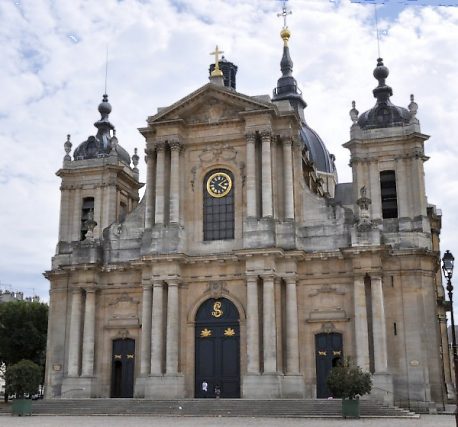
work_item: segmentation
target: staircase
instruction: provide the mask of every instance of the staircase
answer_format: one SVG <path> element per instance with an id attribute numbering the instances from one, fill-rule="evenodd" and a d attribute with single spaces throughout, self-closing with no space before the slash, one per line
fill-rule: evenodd
<path id="1" fill-rule="evenodd" d="M 169 400 L 119 399 L 54 399 L 33 402 L 32 410 L 34 415 L 132 415 L 218 417 L 297 417 L 301 418 L 314 417 L 341 417 L 341 401 L 337 399 L 333 400 L 293 399 L 262 400 L 240 399 L 191 399 Z M 406 418 L 418 417 L 414 413 L 396 407 L 388 406 L 369 400 L 361 400 L 361 417 L 386 417 Z M 1 404 L 0 409 L 0 415 L 5 415 L 10 413 L 9 405 Z"/>

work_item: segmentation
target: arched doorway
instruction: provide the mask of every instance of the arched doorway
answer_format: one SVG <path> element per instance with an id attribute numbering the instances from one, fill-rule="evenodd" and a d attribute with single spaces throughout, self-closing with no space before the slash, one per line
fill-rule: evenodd
<path id="1" fill-rule="evenodd" d="M 342 334 L 338 333 L 320 333 L 315 336 L 316 366 L 317 398 L 327 398 L 331 396 L 328 388 L 326 382 L 330 369 L 343 361 L 343 347 Z"/>
<path id="2" fill-rule="evenodd" d="M 223 398 L 240 398 L 240 339 L 239 316 L 238 310 L 232 302 L 225 298 L 209 299 L 202 303 L 196 314 L 195 331 L 195 398 L 215 398 L 218 394 Z"/>
<path id="3" fill-rule="evenodd" d="M 113 340 L 112 351 L 112 366 L 111 397 L 116 398 L 133 398 L 134 382 L 135 350 L 135 340 L 126 338 L 127 339 L 117 339 Z"/>

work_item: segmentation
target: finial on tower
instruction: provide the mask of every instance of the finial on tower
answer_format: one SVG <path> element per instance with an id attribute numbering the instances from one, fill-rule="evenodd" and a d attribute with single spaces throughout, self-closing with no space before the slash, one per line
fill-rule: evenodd
<path id="1" fill-rule="evenodd" d="M 211 77 L 222 77 L 223 75 L 223 73 L 219 67 L 219 54 L 221 54 L 225 52 L 223 51 L 219 51 L 218 46 L 217 44 L 215 50 L 215 51 L 210 53 L 210 55 L 214 55 L 215 57 L 215 67 L 211 74 Z"/>
<path id="2" fill-rule="evenodd" d="M 287 9 L 287 0 L 283 0 L 283 3 L 282 12 L 277 14 L 278 17 L 282 16 L 284 21 L 284 23 L 283 28 L 287 28 L 287 16 L 292 14 L 292 11 Z"/>
<path id="3" fill-rule="evenodd" d="M 71 136 L 69 133 L 67 136 L 67 139 L 64 144 L 64 149 L 66 154 L 64 157 L 64 161 L 71 161 L 71 158 L 69 154 L 71 150 L 72 146 L 72 144 L 70 140 Z"/>
<path id="4" fill-rule="evenodd" d="M 287 16 L 292 14 L 292 11 L 287 9 L 287 0 L 283 0 L 283 3 L 282 12 L 277 14 L 278 17 L 283 17 L 284 23 L 283 22 L 283 27 L 280 33 L 281 37 L 284 41 L 284 45 L 287 46 L 291 33 L 287 25 Z"/>

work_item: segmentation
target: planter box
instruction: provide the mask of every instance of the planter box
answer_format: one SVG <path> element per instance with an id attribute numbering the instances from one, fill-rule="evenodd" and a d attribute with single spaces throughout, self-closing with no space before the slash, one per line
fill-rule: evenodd
<path id="1" fill-rule="evenodd" d="M 343 418 L 360 418 L 360 404 L 359 399 L 342 399 L 342 414 Z"/>
<path id="2" fill-rule="evenodd" d="M 32 400 L 30 399 L 14 399 L 12 402 L 12 415 L 24 416 L 25 415 L 31 415 L 32 413 Z"/>

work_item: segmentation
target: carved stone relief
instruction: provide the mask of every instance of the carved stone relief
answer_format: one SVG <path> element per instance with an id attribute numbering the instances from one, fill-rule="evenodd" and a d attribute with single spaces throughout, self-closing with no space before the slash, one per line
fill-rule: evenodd
<path id="1" fill-rule="evenodd" d="M 124 293 L 119 296 L 111 300 L 108 304 L 110 314 L 109 317 L 109 324 L 135 325 L 139 325 L 139 319 L 138 308 L 139 302 L 130 296 L 126 293 Z"/>
<path id="2" fill-rule="evenodd" d="M 188 124 L 206 123 L 216 123 L 220 121 L 225 120 L 237 118 L 239 110 L 238 110 L 231 106 L 223 103 L 219 100 L 215 98 L 210 98 L 205 104 L 196 110 L 192 111 L 192 114 L 186 115 L 184 118 Z"/>
<path id="3" fill-rule="evenodd" d="M 310 311 L 307 320 L 309 322 L 316 322 L 329 320 L 336 321 L 346 321 L 349 319 L 346 312 L 343 308 L 344 304 L 344 296 L 346 292 L 339 287 L 335 287 L 328 285 L 324 285 L 313 290 L 307 295 L 311 298 L 311 302 L 310 306 L 313 307 Z"/>
<path id="4" fill-rule="evenodd" d="M 210 281 L 207 289 L 207 293 L 209 291 L 212 298 L 217 299 L 217 298 L 221 298 L 223 296 L 223 292 L 228 294 L 228 292 L 225 287 L 225 282 L 223 281 L 212 281 L 211 283 Z"/>
<path id="5" fill-rule="evenodd" d="M 242 187 L 245 183 L 245 163 L 242 161 L 237 161 L 237 156 L 238 152 L 235 148 L 228 144 L 216 143 L 206 147 L 198 153 L 199 162 L 199 166 L 193 166 L 191 170 L 191 175 L 192 177 L 190 181 L 193 192 L 195 189 L 196 177 L 197 171 L 209 163 L 232 163 L 239 168 L 242 181 Z"/>

